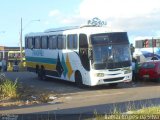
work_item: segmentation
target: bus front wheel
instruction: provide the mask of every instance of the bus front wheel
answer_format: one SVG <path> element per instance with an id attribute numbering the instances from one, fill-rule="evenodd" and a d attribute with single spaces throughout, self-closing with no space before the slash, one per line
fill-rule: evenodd
<path id="1" fill-rule="evenodd" d="M 80 72 L 78 70 L 75 74 L 75 82 L 78 87 L 83 87 L 82 76 Z"/>

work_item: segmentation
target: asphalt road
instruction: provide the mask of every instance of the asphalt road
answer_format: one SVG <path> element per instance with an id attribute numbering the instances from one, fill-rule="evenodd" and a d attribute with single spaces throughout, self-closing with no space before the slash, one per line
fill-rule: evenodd
<path id="1" fill-rule="evenodd" d="M 29 72 L 6 72 L 5 74 L 9 79 L 14 80 L 18 79 L 18 82 L 22 83 L 22 84 L 37 88 L 38 89 L 46 89 L 52 91 L 54 91 L 61 94 L 71 94 L 80 92 L 93 91 L 94 94 L 94 91 L 100 91 L 98 90 L 105 91 L 112 91 L 114 89 L 118 89 L 133 88 L 138 87 L 155 86 L 160 85 L 160 83 L 148 82 L 138 82 L 134 84 L 130 83 L 121 83 L 117 86 L 116 87 L 112 87 L 108 85 L 104 85 L 92 87 L 88 87 L 81 89 L 83 88 L 78 88 L 75 84 L 75 83 L 70 82 L 61 80 L 51 79 L 50 78 L 45 81 L 41 80 L 38 79 L 37 74 Z"/>
<path id="2" fill-rule="evenodd" d="M 102 114 L 111 112 L 116 108 L 121 111 L 124 112 L 130 110 L 131 108 L 138 109 L 144 107 L 156 105 L 160 105 L 160 83 L 148 82 L 138 82 L 133 84 L 131 83 L 124 83 L 120 84 L 116 87 L 111 87 L 106 85 L 102 86 L 99 86 L 91 88 L 87 88 L 81 89 L 76 87 L 75 84 L 67 82 L 61 82 L 57 80 L 50 79 L 46 81 L 42 81 L 37 78 L 36 74 L 27 72 L 17 72 L 19 73 L 7 72 L 9 73 L 5 73 L 8 78 L 14 79 L 18 78 L 20 83 L 21 82 L 27 85 L 33 86 L 39 89 L 45 89 L 57 92 L 57 93 L 65 95 L 62 102 L 52 103 L 54 104 L 48 104 L 29 106 L 24 106 L 13 108 L 0 109 L 0 113 L 8 114 L 12 113 L 13 114 L 26 114 L 35 113 L 68 114 L 87 114 L 92 113 L 95 111 Z"/>

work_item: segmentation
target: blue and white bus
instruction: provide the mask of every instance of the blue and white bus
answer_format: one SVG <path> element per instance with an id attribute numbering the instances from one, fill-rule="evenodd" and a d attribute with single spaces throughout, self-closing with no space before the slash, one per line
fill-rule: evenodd
<path id="1" fill-rule="evenodd" d="M 70 27 L 54 29 L 50 29 L 43 32 L 37 33 L 30 33 L 25 36 L 25 46 L 26 64 L 28 71 L 36 72 L 39 78 L 43 79 L 47 77 L 50 77 L 54 78 L 67 81 L 74 82 L 79 86 L 84 85 L 92 86 L 106 84 L 116 84 L 122 82 L 130 82 L 132 79 L 131 55 L 130 50 L 130 46 L 127 34 L 127 32 L 109 30 L 105 27 L 97 27 L 89 25 L 88 26 L 74 27 Z"/>
<path id="2" fill-rule="evenodd" d="M 144 38 L 142 39 L 136 39 L 135 42 L 135 49 L 134 56 L 138 61 L 139 62 L 141 63 L 152 60 L 159 60 L 160 58 L 160 38 L 153 38 L 155 39 L 151 38 Z"/>

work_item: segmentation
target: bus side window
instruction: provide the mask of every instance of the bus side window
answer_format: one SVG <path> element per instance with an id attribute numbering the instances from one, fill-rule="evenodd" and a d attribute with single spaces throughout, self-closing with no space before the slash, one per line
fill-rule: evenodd
<path id="1" fill-rule="evenodd" d="M 160 39 L 157 39 L 156 42 L 156 47 L 160 47 Z"/>
<path id="2" fill-rule="evenodd" d="M 29 49 L 32 49 L 33 45 L 33 38 L 31 36 L 29 39 L 28 37 L 27 44 L 29 45 L 27 45 Z"/>
<path id="3" fill-rule="evenodd" d="M 77 42 L 78 38 L 76 34 L 71 34 L 73 35 L 68 35 L 67 38 L 67 48 L 70 49 L 77 49 Z"/>
<path id="4" fill-rule="evenodd" d="M 39 36 L 35 37 L 35 42 L 33 44 L 33 48 L 37 49 L 41 49 L 41 37 L 37 37 Z"/>
<path id="5" fill-rule="evenodd" d="M 66 36 L 64 35 L 59 35 L 58 38 L 58 49 L 66 49 Z"/>
<path id="6" fill-rule="evenodd" d="M 48 43 L 48 48 L 51 49 L 57 49 L 57 36 L 53 35 L 55 36 L 49 36 Z"/>
<path id="7" fill-rule="evenodd" d="M 54 36 L 49 36 L 48 43 L 48 47 L 49 49 L 53 49 L 53 41 L 52 37 Z"/>
<path id="8" fill-rule="evenodd" d="M 35 47 L 35 38 L 32 38 L 32 44 L 31 49 L 34 49 Z"/>
<path id="9" fill-rule="evenodd" d="M 143 48 L 143 44 L 142 41 L 136 41 L 136 43 L 135 47 L 138 48 Z"/>
<path id="10" fill-rule="evenodd" d="M 48 37 L 46 36 L 42 36 L 42 49 L 47 49 L 48 47 Z"/>

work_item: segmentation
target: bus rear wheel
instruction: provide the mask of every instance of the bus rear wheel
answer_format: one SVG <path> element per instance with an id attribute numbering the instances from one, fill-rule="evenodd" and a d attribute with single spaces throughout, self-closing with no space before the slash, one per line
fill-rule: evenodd
<path id="1" fill-rule="evenodd" d="M 40 67 L 42 68 L 38 70 L 38 78 L 41 80 L 45 80 L 46 78 L 45 71 L 44 67 Z"/>
<path id="2" fill-rule="evenodd" d="M 84 86 L 82 80 L 82 76 L 80 72 L 78 70 L 75 74 L 75 82 L 78 87 L 82 88 Z"/>

